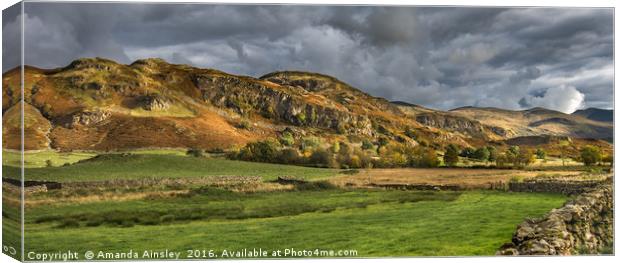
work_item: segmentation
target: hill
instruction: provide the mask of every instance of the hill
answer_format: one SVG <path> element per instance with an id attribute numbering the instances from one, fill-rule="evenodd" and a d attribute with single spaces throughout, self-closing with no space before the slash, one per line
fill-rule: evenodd
<path id="1" fill-rule="evenodd" d="M 596 108 L 589 108 L 575 111 L 570 115 L 581 116 L 591 120 L 605 122 L 613 122 L 613 110 L 609 110 Z"/>
<path id="2" fill-rule="evenodd" d="M 103 58 L 81 58 L 64 67 L 52 69 L 25 68 L 24 100 L 26 137 L 24 146 L 26 150 L 51 149 L 62 151 L 81 150 L 112 151 L 145 148 L 197 148 L 209 150 L 222 150 L 241 147 L 249 142 L 281 136 L 285 131 L 297 139 L 319 136 L 326 145 L 339 140 L 361 145 L 363 139 L 379 145 L 380 141 L 391 141 L 414 146 L 421 143 L 440 149 L 449 142 L 465 146 L 478 145 L 519 136 L 547 134 L 588 138 L 611 138 L 612 124 L 543 109 L 518 112 L 497 109 L 465 108 L 448 111 L 439 111 L 402 102 L 391 103 L 385 99 L 371 96 L 331 76 L 308 72 L 292 71 L 272 72 L 258 78 L 230 74 L 222 71 L 168 63 L 160 59 L 141 59 L 127 65 Z M 3 98 L 2 105 L 4 121 L 3 137 L 5 148 L 19 149 L 19 126 L 20 72 L 16 69 L 3 73 Z"/>
<path id="3" fill-rule="evenodd" d="M 610 140 L 613 136 L 613 123 L 603 122 L 589 119 L 581 116 L 568 114 L 543 108 L 534 108 L 526 110 L 516 111 L 494 108 L 461 107 L 456 109 L 450 110 L 451 114 L 479 121 L 489 126 L 500 127 L 506 130 L 510 137 L 528 136 L 537 135 L 545 135 L 564 136 L 580 138 L 589 138 Z"/>
<path id="4" fill-rule="evenodd" d="M 77 59 L 65 67 L 54 69 L 26 68 L 24 94 L 28 118 L 45 120 L 50 127 L 38 128 L 37 136 L 27 138 L 26 145 L 33 145 L 28 149 L 41 149 L 49 147 L 59 150 L 98 150 L 107 151 L 151 147 L 169 147 L 213 149 L 225 149 L 244 145 L 248 142 L 276 136 L 285 130 L 293 132 L 296 137 L 311 136 L 346 139 L 347 135 L 376 140 L 380 137 L 386 137 L 415 145 L 416 141 L 404 135 L 405 127 L 422 128 L 418 123 L 412 122 L 397 108 L 384 99 L 373 97 L 332 77 L 307 72 L 274 72 L 259 78 L 234 75 L 212 69 L 204 69 L 181 65 L 170 64 L 160 59 L 143 59 L 126 65 L 102 58 Z M 19 102 L 19 70 L 12 70 L 3 75 L 3 113 L 7 118 L 20 111 L 11 110 Z M 20 126 L 18 121 L 16 125 L 6 125 L 3 134 L 5 141 L 19 141 L 19 129 L 10 129 Z M 442 131 L 424 129 L 419 132 L 419 138 L 437 138 Z M 6 144 L 11 148 L 20 148 L 14 144 Z"/>

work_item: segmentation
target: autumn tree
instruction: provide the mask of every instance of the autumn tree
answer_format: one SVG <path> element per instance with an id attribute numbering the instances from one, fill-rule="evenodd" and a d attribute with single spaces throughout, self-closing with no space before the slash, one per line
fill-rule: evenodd
<path id="1" fill-rule="evenodd" d="M 581 149 L 581 155 L 580 153 L 581 161 L 585 164 L 583 165 L 589 166 L 594 165 L 601 161 L 601 153 L 599 148 L 595 146 L 589 145 L 585 146 Z"/>
<path id="2" fill-rule="evenodd" d="M 453 144 L 450 144 L 446 147 L 443 159 L 446 166 L 454 166 L 458 163 L 459 159 L 459 147 Z"/>

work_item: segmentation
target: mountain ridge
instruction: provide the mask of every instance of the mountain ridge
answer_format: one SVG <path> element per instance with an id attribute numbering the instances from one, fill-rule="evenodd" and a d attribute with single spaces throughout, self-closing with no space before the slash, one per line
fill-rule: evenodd
<path id="1" fill-rule="evenodd" d="M 463 113 L 464 110 L 439 111 L 414 104 L 392 103 L 383 98 L 372 96 L 332 76 L 304 71 L 278 71 L 255 77 L 230 74 L 216 69 L 199 68 L 181 64 L 171 64 L 161 59 L 140 59 L 126 65 L 105 58 L 80 58 L 63 67 L 46 69 L 25 66 L 24 100 L 29 106 L 33 127 L 38 135 L 26 141 L 26 149 L 52 148 L 58 150 L 117 150 L 150 147 L 174 147 L 216 149 L 239 147 L 249 142 L 279 136 L 286 131 L 297 137 L 317 136 L 326 140 L 349 140 L 353 137 L 379 142 L 382 138 L 414 146 L 421 143 L 438 148 L 450 142 L 466 146 L 507 139 L 522 134 L 498 125 L 490 125 L 485 119 Z M 12 109 L 19 103 L 19 70 L 13 69 L 3 74 L 3 116 L 10 121 L 18 111 Z M 608 127 L 579 116 L 573 116 L 571 120 L 578 124 L 596 126 L 590 133 L 585 132 L 568 135 L 584 137 L 602 138 Z M 5 121 L 4 141 L 14 139 L 15 123 Z M 538 109 L 543 113 L 550 110 Z"/>

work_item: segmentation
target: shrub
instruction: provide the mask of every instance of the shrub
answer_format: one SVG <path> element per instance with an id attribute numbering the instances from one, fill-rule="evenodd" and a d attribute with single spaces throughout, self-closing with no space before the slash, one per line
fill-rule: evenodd
<path id="1" fill-rule="evenodd" d="M 496 165 L 497 167 L 504 168 L 510 163 L 506 154 L 498 154 L 496 157 L 496 161 L 495 159 Z"/>
<path id="2" fill-rule="evenodd" d="M 415 140 L 417 137 L 415 130 L 414 131 L 411 127 L 407 126 L 405 129 L 404 134 L 408 137 Z"/>
<path id="3" fill-rule="evenodd" d="M 266 162 L 277 162 L 279 156 L 279 152 L 280 144 L 276 141 L 271 139 L 267 139 L 267 140 L 249 143 L 243 148 L 242 148 L 238 154 L 238 159 L 247 161 Z"/>
<path id="4" fill-rule="evenodd" d="M 202 157 L 204 156 L 204 152 L 202 150 L 194 148 L 190 148 L 192 149 L 188 149 L 186 153 L 187 155 L 195 157 Z"/>
<path id="5" fill-rule="evenodd" d="M 312 136 L 310 136 L 303 139 L 302 142 L 301 146 L 303 150 L 304 150 L 317 147 L 320 145 L 320 139 L 316 137 Z"/>
<path id="6" fill-rule="evenodd" d="M 417 141 L 418 142 L 420 146 L 424 147 L 428 147 L 430 144 L 427 139 L 422 138 L 418 138 Z"/>
<path id="7" fill-rule="evenodd" d="M 581 160 L 584 164 L 584 165 L 588 166 L 596 164 L 601 161 L 601 153 L 599 148 L 595 146 L 589 145 L 587 145 L 581 149 L 581 155 L 580 153 Z"/>
<path id="8" fill-rule="evenodd" d="M 368 153 L 358 148 L 356 149 L 354 148 L 347 151 L 341 151 L 337 159 L 340 164 L 341 164 L 341 168 L 368 168 L 372 162 L 371 158 Z"/>
<path id="9" fill-rule="evenodd" d="M 507 163 L 511 163 L 513 167 L 518 168 L 526 166 L 532 163 L 535 159 L 535 155 L 530 151 L 525 149 L 521 149 L 517 146 L 511 146 L 508 150 L 504 155 L 506 160 L 501 160 L 505 163 L 503 165 Z M 498 166 L 500 166 L 499 164 L 498 162 Z"/>
<path id="10" fill-rule="evenodd" d="M 246 130 L 250 128 L 251 127 L 251 123 L 247 120 L 246 119 L 242 119 L 237 125 L 237 128 L 243 129 L 247 129 Z"/>
<path id="11" fill-rule="evenodd" d="M 411 160 L 411 164 L 416 167 L 437 167 L 439 164 L 439 160 L 436 153 L 432 148 L 424 147 L 417 147 L 415 150 L 413 157 Z"/>
<path id="12" fill-rule="evenodd" d="M 492 161 L 490 162 L 496 161 L 497 155 L 497 151 L 495 147 L 491 146 L 488 146 L 486 147 L 489 153 L 488 161 Z"/>
<path id="13" fill-rule="evenodd" d="M 543 149 L 539 148 L 538 148 L 535 153 L 538 160 L 539 159 L 546 159 L 546 153 Z"/>
<path id="14" fill-rule="evenodd" d="M 331 151 L 334 153 L 339 153 L 341 149 L 340 144 L 341 146 L 340 142 L 335 142 L 332 144 Z"/>
<path id="15" fill-rule="evenodd" d="M 333 154 L 332 154 L 328 151 L 324 149 L 317 149 L 317 150 L 313 152 L 310 156 L 309 160 L 310 164 L 312 164 L 321 167 L 336 167 L 338 166 L 335 159 L 333 158 Z"/>
<path id="16" fill-rule="evenodd" d="M 485 147 L 480 147 L 473 152 L 472 157 L 474 159 L 481 161 L 487 161 L 489 157 L 490 154 L 487 148 Z"/>
<path id="17" fill-rule="evenodd" d="M 467 147 L 461 151 L 460 156 L 463 157 L 469 158 L 473 158 L 475 150 L 475 149 L 471 147 Z"/>
<path id="18" fill-rule="evenodd" d="M 279 139 L 280 143 L 283 145 L 287 146 L 291 146 L 293 145 L 295 141 L 293 136 L 290 132 L 286 131 L 284 132 L 283 132 Z"/>
<path id="19" fill-rule="evenodd" d="M 300 113 L 294 116 L 296 121 L 296 124 L 301 125 L 305 123 L 306 121 L 306 115 L 304 113 Z"/>
<path id="20" fill-rule="evenodd" d="M 361 146 L 363 150 L 373 149 L 374 148 L 374 144 L 368 139 L 364 139 L 362 142 L 362 146 Z"/>
<path id="21" fill-rule="evenodd" d="M 449 144 L 446 148 L 443 159 L 446 166 L 454 166 L 458 163 L 459 159 L 459 151 L 458 146 L 457 146 L 453 144 Z"/>
<path id="22" fill-rule="evenodd" d="M 378 139 L 378 143 L 379 147 L 382 147 L 388 145 L 390 141 L 387 137 L 381 137 Z"/>
<path id="23" fill-rule="evenodd" d="M 286 148 L 286 149 L 281 150 L 279 157 L 279 162 L 285 164 L 297 164 L 302 162 L 301 157 L 299 151 L 295 149 L 290 148 Z"/>
<path id="24" fill-rule="evenodd" d="M 336 129 L 339 134 L 345 134 L 347 133 L 347 129 L 345 124 L 341 123 L 337 125 L 337 129 Z"/>

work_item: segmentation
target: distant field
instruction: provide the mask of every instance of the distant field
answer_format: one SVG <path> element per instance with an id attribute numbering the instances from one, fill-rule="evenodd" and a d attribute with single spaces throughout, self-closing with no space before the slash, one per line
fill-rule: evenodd
<path id="1" fill-rule="evenodd" d="M 545 160 L 541 159 L 535 159 L 534 162 L 529 165 L 528 168 L 553 167 L 562 166 L 563 164 L 567 166 L 583 166 L 583 163 L 574 160 L 570 158 L 566 158 L 563 163 L 560 158 L 548 156 Z M 495 165 L 495 162 L 483 162 L 473 159 L 468 158 L 460 157 L 457 165 L 461 167 L 474 166 L 484 166 Z"/>
<path id="2" fill-rule="evenodd" d="M 26 251 L 51 252 L 70 249 L 74 251 L 101 250 L 108 252 L 125 252 L 129 249 L 140 251 L 147 249 L 167 249 L 184 252 L 189 249 L 212 249 L 218 253 L 225 249 L 261 248 L 266 249 L 356 249 L 359 256 L 442 256 L 493 255 L 498 247 L 509 240 L 517 224 L 527 217 L 541 216 L 551 209 L 562 205 L 566 197 L 552 194 L 512 193 L 484 191 L 448 192 L 356 191 L 326 190 L 253 194 L 229 194 L 221 192 L 208 192 L 185 198 L 71 205 L 40 206 L 26 210 Z"/>
<path id="3" fill-rule="evenodd" d="M 48 150 L 40 151 L 25 152 L 24 157 L 24 163 L 26 168 L 48 167 L 47 161 L 49 160 L 52 166 L 61 166 L 67 164 L 72 164 L 79 161 L 93 157 L 100 153 L 94 152 L 82 152 L 78 151 L 66 152 L 60 152 Z M 145 154 L 173 155 L 182 156 L 186 155 L 186 149 L 137 149 L 130 151 L 123 151 L 128 153 Z M 3 158 L 3 165 L 20 167 L 21 157 L 19 151 L 7 150 L 3 150 L 2 154 Z"/>
<path id="4" fill-rule="evenodd" d="M 27 168 L 25 172 L 25 180 L 42 180 L 62 182 L 79 181 L 95 181 L 119 179 L 164 178 L 198 177 L 209 176 L 260 176 L 267 180 L 273 180 L 280 176 L 294 176 L 309 179 L 317 179 L 329 177 L 337 174 L 339 170 L 274 164 L 258 163 L 207 158 L 201 158 L 168 154 L 135 154 L 126 156 L 116 155 L 106 155 L 67 166 L 55 167 Z M 4 177 L 19 178 L 19 167 L 3 166 Z"/>
<path id="5" fill-rule="evenodd" d="M 491 183 L 503 182 L 507 182 L 513 178 L 518 178 L 522 179 L 540 176 L 565 175 L 575 175 L 581 173 L 577 171 L 532 171 L 497 169 L 482 169 L 460 168 L 395 168 L 391 169 L 370 169 L 362 170 L 358 173 L 353 175 L 344 175 L 332 178 L 329 180 L 339 185 L 351 184 L 356 185 L 363 185 L 368 183 L 369 181 L 375 184 L 435 184 L 439 185 L 454 184 L 466 187 L 475 187 L 486 186 Z"/>
<path id="6" fill-rule="evenodd" d="M 71 164 L 81 160 L 90 158 L 96 155 L 95 153 L 83 152 L 77 152 L 61 153 L 53 151 L 40 151 L 36 152 L 26 152 L 24 155 L 24 166 L 27 168 L 42 167 L 46 167 L 47 165 L 46 161 L 49 160 L 53 166 L 60 166 L 66 163 Z M 18 151 L 11 151 L 3 150 L 2 155 L 2 159 L 3 165 L 18 167 L 20 166 L 21 156 Z"/>

